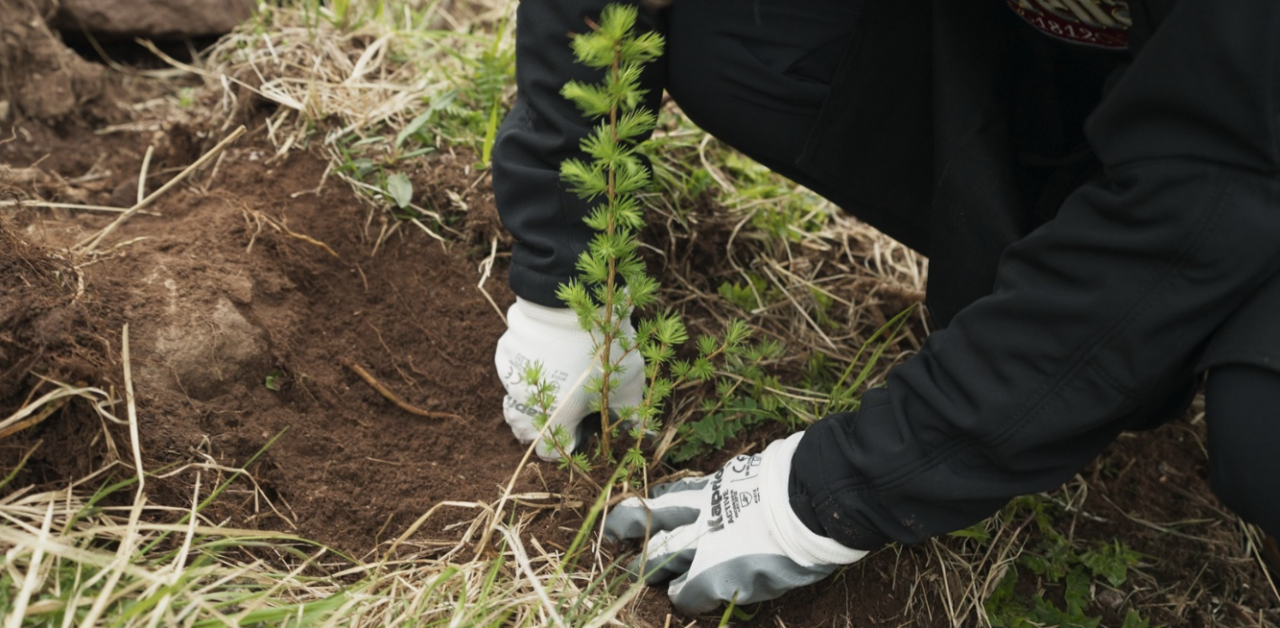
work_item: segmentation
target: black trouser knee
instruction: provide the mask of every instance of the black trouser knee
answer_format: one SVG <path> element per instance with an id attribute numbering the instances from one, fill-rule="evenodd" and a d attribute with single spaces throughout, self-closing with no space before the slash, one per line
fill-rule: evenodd
<path id="1" fill-rule="evenodd" d="M 772 170 L 812 190 L 881 231 L 927 255 L 928 228 L 908 215 L 891 210 L 867 211 L 864 198 L 844 182 L 816 176 L 798 164 L 815 146 L 833 141 L 818 123 L 827 108 L 844 104 L 828 102 L 836 81 L 843 80 L 841 67 L 850 51 L 857 50 L 866 0 L 838 2 L 827 0 L 693 0 L 675 2 L 665 10 L 667 90 L 689 118 L 709 133 Z"/>
<path id="2" fill-rule="evenodd" d="M 795 167 L 827 96 L 841 56 L 853 32 L 863 1 L 835 3 L 825 0 L 698 0 L 673 3 L 667 10 L 667 90 L 685 113 L 704 130 L 777 172 L 812 188 L 817 185 Z"/>
<path id="3" fill-rule="evenodd" d="M 1206 414 L 1211 486 L 1221 501 L 1246 520 L 1259 526 L 1272 537 L 1280 537 L 1280 373 L 1251 366 L 1228 365 L 1211 369 L 1206 390 Z"/>

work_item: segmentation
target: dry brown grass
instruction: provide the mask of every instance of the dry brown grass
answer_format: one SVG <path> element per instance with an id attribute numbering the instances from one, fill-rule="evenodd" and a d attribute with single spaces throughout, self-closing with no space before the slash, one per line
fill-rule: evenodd
<path id="1" fill-rule="evenodd" d="M 0 422 L 8 428 L 66 399 L 90 405 L 107 424 L 128 426 L 129 442 L 121 449 L 104 426 L 109 463 L 91 475 L 57 489 L 13 488 L 0 499 L 0 546 L 6 550 L 0 586 L 5 626 L 37 625 L 194 626 L 249 624 L 359 626 L 489 625 L 502 620 L 508 625 L 610 626 L 643 588 L 608 581 L 599 560 L 566 573 L 557 553 L 550 553 L 522 530 L 540 504 L 564 505 L 567 497 L 548 493 L 508 494 L 494 504 L 446 501 L 433 505 L 396 539 L 368 559 L 353 559 L 290 534 L 238 529 L 207 519 L 202 509 L 227 487 L 250 491 L 257 507 L 275 509 L 248 470 L 223 467 L 211 457 L 154 473 L 143 468 L 131 382 L 127 326 L 122 332 L 125 400 L 97 388 L 57 385 Z M 192 477 L 193 493 L 188 507 L 148 503 L 145 487 L 148 478 Z M 443 518 L 452 519 L 453 538 L 422 539 L 416 535 L 423 525 Z M 130 505 L 103 507 L 109 492 L 133 491 Z M 471 553 L 481 535 L 495 539 L 479 557 Z M 128 479 L 104 490 L 104 482 L 122 468 Z M 526 505 L 522 513 L 504 510 L 503 503 Z M 0 487 L 19 473 L 15 468 Z M 125 419 L 115 414 L 124 405 Z"/>

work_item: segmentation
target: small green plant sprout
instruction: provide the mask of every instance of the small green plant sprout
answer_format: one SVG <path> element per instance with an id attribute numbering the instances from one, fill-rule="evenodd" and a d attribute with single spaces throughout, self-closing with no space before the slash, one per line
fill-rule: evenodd
<path id="1" fill-rule="evenodd" d="M 555 393 L 557 386 L 544 377 L 543 368 L 541 362 L 534 362 L 526 365 L 523 375 L 524 380 L 533 384 L 533 391 L 530 396 L 529 405 L 537 410 L 534 420 L 535 425 L 540 431 L 550 419 L 556 400 Z M 590 473 L 590 465 L 584 452 L 570 452 L 571 436 L 562 427 L 558 426 L 551 431 L 546 440 L 558 454 L 562 466 L 573 471 L 577 471 L 585 477 Z"/>
<path id="2" fill-rule="evenodd" d="M 1040 538 L 1033 544 L 1029 544 L 1009 567 L 984 604 L 988 622 L 995 628 L 1028 628 L 1047 625 L 1074 626 L 1093 628 L 1101 624 L 1102 618 L 1087 614 L 1099 586 L 1120 587 L 1128 581 L 1130 570 L 1139 565 L 1146 556 L 1130 548 L 1119 540 L 1093 541 L 1086 549 L 1059 530 L 1056 522 L 1063 514 L 1056 504 L 1038 494 L 1013 499 L 999 516 L 1008 519 L 1015 517 L 1028 518 L 1034 522 Z M 1128 610 L 1121 628 L 1146 628 L 1150 623 L 1135 610 Z M 984 544 L 990 540 L 975 527 L 952 535 L 975 539 Z"/>
<path id="3" fill-rule="evenodd" d="M 623 423 L 633 424 L 638 437 L 652 427 L 647 422 L 657 411 L 653 409 L 620 408 L 615 419 L 610 415 L 609 394 L 620 378 L 622 358 L 638 350 L 654 363 L 674 353 L 674 347 L 687 337 L 683 324 L 675 315 L 664 315 L 651 322 L 642 323 L 636 338 L 623 333 L 623 324 L 634 309 L 649 306 L 655 301 L 658 283 L 648 275 L 639 254 L 636 233 L 643 225 L 643 212 L 635 194 L 649 185 L 650 173 L 635 147 L 654 130 L 657 115 L 640 107 L 647 91 L 639 85 L 643 66 L 662 56 L 664 39 L 656 33 L 636 33 L 637 8 L 611 4 L 603 10 L 599 23 L 591 23 L 592 31 L 574 36 L 571 46 L 579 63 L 605 72 L 603 81 L 594 85 L 571 80 L 560 92 L 587 116 L 600 121 L 580 145 L 591 160 L 567 159 L 561 165 L 561 177 L 577 196 L 596 203 L 585 220 L 597 233 L 576 263 L 581 277 L 561 286 L 557 296 L 576 312 L 583 328 L 591 332 L 602 373 L 587 383 L 587 391 L 598 393 L 602 430 L 602 451 L 610 452 L 610 439 Z M 660 399 L 670 392 L 660 385 L 647 391 L 648 400 Z M 552 439 L 568 443 L 569 435 L 552 433 Z"/>
<path id="4" fill-rule="evenodd" d="M 264 387 L 271 391 L 278 392 L 283 389 L 284 376 L 283 372 L 277 369 L 270 372 L 265 378 L 264 383 Z"/>

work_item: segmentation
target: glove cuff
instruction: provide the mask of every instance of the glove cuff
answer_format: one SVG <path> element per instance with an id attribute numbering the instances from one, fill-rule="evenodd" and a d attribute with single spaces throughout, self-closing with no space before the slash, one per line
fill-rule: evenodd
<path id="1" fill-rule="evenodd" d="M 792 458 L 804 433 L 799 432 L 785 439 L 773 442 L 767 447 L 762 456 L 761 483 L 762 501 L 768 509 L 768 521 L 770 530 L 787 557 L 802 565 L 851 564 L 863 558 L 868 552 L 847 547 L 830 538 L 816 534 L 807 528 L 793 511 L 789 499 L 789 484 Z"/>
<path id="2" fill-rule="evenodd" d="M 511 307 L 508 313 L 509 320 L 517 312 L 527 320 L 567 332 L 582 332 L 576 313 L 571 308 L 553 308 L 537 304 L 518 296 L 515 302 Z"/>
<path id="3" fill-rule="evenodd" d="M 514 318 L 521 318 L 545 327 L 548 331 L 578 335 L 588 333 L 581 326 L 576 312 L 570 308 L 556 308 L 540 305 L 518 296 L 508 311 L 508 321 Z M 634 335 L 634 330 L 629 317 L 621 321 L 622 328 L 624 332 Z"/>

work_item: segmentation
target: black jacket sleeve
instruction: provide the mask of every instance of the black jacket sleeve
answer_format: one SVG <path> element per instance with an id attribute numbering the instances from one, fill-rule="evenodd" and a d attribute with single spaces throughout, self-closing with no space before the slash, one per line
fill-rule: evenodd
<path id="1" fill-rule="evenodd" d="M 569 157 L 585 157 L 578 145 L 594 124 L 558 92 L 567 81 L 599 82 L 604 74 L 576 63 L 570 45 L 571 34 L 589 31 L 589 21 L 598 21 L 602 10 L 611 0 L 522 0 L 517 10 L 516 41 L 516 65 L 517 101 L 498 132 L 493 151 L 493 180 L 497 209 L 506 229 L 515 237 L 509 280 L 515 294 L 546 307 L 566 307 L 555 295 L 558 286 L 576 275 L 575 262 L 594 234 L 583 221 L 590 205 L 566 190 L 559 178 L 560 162 Z M 648 91 L 645 105 L 656 110 L 661 98 L 663 69 L 660 62 L 647 66 L 643 82 Z M 652 27 L 652 19 L 642 10 L 642 27 Z"/>
<path id="2" fill-rule="evenodd" d="M 830 416 L 809 428 L 793 461 L 792 504 L 797 513 L 845 545 L 869 550 L 889 540 L 911 543 L 976 523 L 1017 495 L 1052 489 L 1067 480 L 1129 425 L 1156 411 L 1187 386 L 1204 343 L 1253 290 L 1280 269 L 1280 3 L 1272 0 L 1180 0 L 1152 32 L 1127 71 L 1095 111 L 1085 130 L 1106 176 L 1072 193 L 1055 218 L 1006 250 L 1000 262 L 994 293 L 961 310 L 947 329 L 934 333 L 919 354 L 890 373 L 886 387 L 867 392 L 858 412 Z"/>

